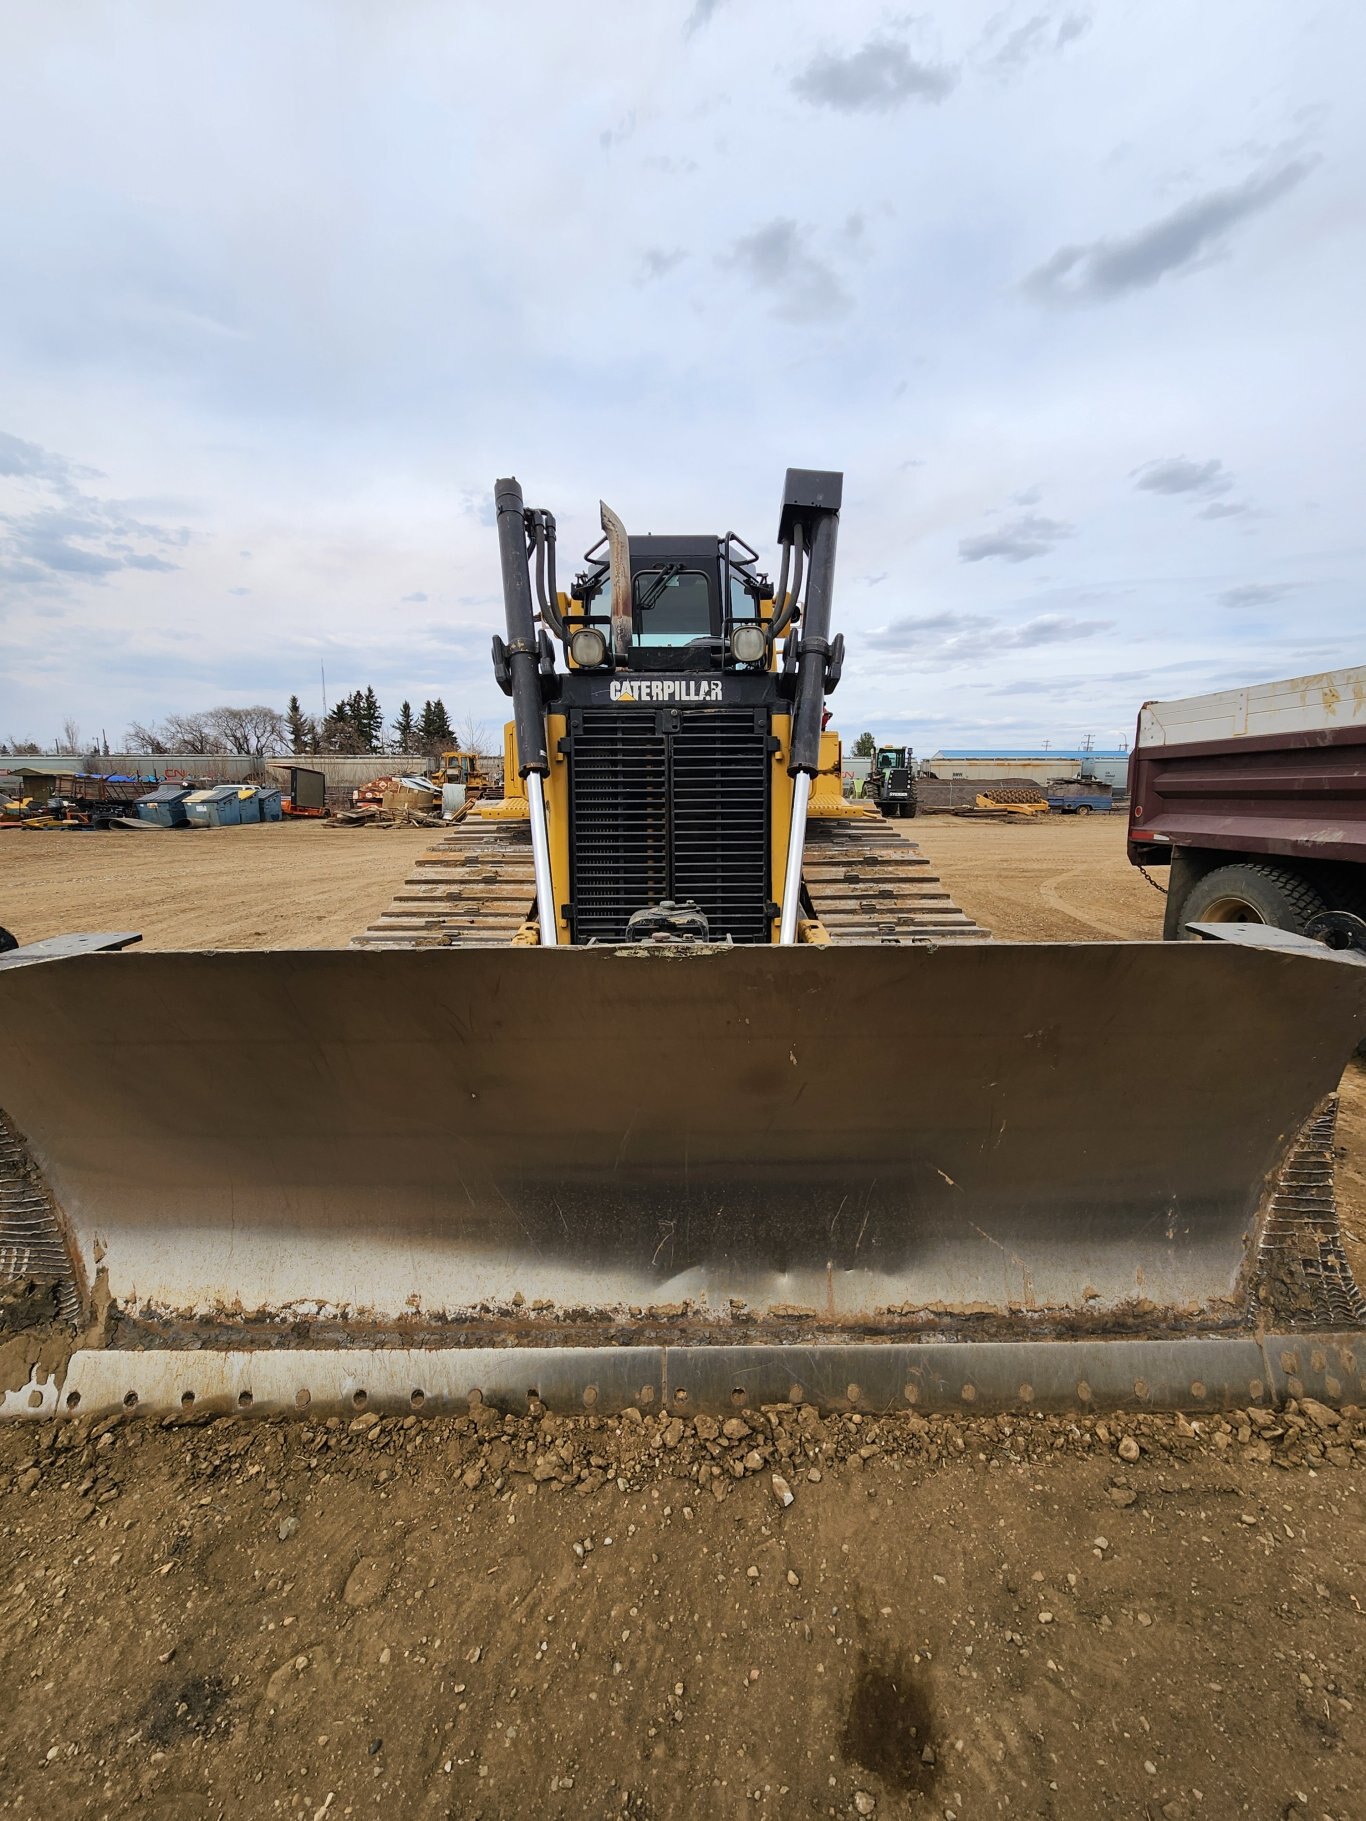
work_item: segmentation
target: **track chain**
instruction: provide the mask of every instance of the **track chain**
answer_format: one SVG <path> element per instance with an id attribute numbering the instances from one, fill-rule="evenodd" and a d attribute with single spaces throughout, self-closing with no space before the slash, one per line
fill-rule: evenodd
<path id="1" fill-rule="evenodd" d="M 985 940 L 988 935 L 957 907 L 921 852 L 878 817 L 844 821 L 814 819 L 808 827 L 803 879 L 817 915 L 835 944 L 901 944 Z M 475 816 L 453 827 L 434 848 L 421 855 L 392 903 L 351 945 L 362 948 L 491 947 L 508 943 L 534 910 L 534 878 L 528 826 L 524 823 L 485 820 Z"/>

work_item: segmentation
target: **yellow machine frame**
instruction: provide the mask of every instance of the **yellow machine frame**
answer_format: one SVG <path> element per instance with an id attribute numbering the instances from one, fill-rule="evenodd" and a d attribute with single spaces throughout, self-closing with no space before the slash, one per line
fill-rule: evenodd
<path id="1" fill-rule="evenodd" d="M 544 790 L 555 903 L 560 907 L 570 899 L 569 822 L 569 767 L 559 743 L 568 735 L 568 716 L 551 712 L 546 715 L 547 750 L 551 763 Z M 791 715 L 773 714 L 770 729 L 778 744 L 771 757 L 770 828 L 770 896 L 775 903 L 781 899 L 790 832 L 794 782 L 787 769 Z M 842 789 L 842 740 L 837 731 L 826 729 L 820 737 L 820 772 L 813 782 L 808 809 L 808 820 L 882 820 L 874 806 L 845 799 Z M 488 820 L 525 820 L 529 813 L 525 783 L 519 772 L 514 722 L 503 725 L 505 791 L 501 800 L 479 802 L 473 813 Z M 829 938 L 820 923 L 804 918 L 798 925 L 799 940 L 823 945 Z M 556 598 L 566 623 L 582 616 L 583 605 L 560 591 Z M 562 945 L 572 941 L 566 918 L 557 910 L 557 936 Z M 771 620 L 775 605 L 771 596 L 761 602 L 761 619 Z M 769 669 L 778 668 L 782 637 L 771 648 Z M 779 918 L 771 920 L 770 940 L 778 941 Z M 534 926 L 529 925 L 525 940 L 535 941 Z"/>

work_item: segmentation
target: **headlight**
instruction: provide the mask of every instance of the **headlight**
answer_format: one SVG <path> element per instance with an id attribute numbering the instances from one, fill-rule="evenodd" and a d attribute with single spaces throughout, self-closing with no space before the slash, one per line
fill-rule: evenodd
<path id="1" fill-rule="evenodd" d="M 589 669 L 598 667 L 605 661 L 607 648 L 604 634 L 596 628 L 586 627 L 574 631 L 570 639 L 570 653 L 578 668 Z"/>
<path id="2" fill-rule="evenodd" d="M 746 664 L 757 664 L 764 660 L 767 650 L 767 641 L 762 627 L 756 624 L 744 623 L 733 627 L 730 636 L 731 653 L 736 662 Z"/>

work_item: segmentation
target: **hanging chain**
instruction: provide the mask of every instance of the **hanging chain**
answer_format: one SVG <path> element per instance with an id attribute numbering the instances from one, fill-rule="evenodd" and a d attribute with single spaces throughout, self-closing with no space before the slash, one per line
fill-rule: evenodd
<path id="1" fill-rule="evenodd" d="M 1139 863 L 1137 869 L 1145 880 L 1151 887 L 1162 895 L 1167 895 L 1168 888 L 1157 880 L 1145 866 Z"/>

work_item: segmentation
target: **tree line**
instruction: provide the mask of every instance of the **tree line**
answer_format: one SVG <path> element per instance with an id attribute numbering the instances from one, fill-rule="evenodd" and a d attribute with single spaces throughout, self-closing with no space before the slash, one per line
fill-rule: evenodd
<path id="1" fill-rule="evenodd" d="M 287 752 L 296 754 L 417 755 L 432 757 L 455 747 L 486 752 L 488 737 L 485 724 L 468 715 L 455 725 L 441 697 L 424 701 L 419 712 L 405 699 L 395 717 L 388 722 L 372 686 L 344 697 L 322 717 L 306 714 L 297 695 L 291 695 L 285 712 L 263 703 L 240 707 L 226 705 L 196 713 L 168 715 L 158 723 L 132 722 L 125 735 L 121 752 L 152 756 L 171 754 L 262 756 Z M 109 756 L 108 738 L 85 739 L 77 723 L 68 718 L 54 750 L 74 755 Z M 0 755 L 38 755 L 43 749 L 36 742 L 12 736 L 0 745 Z"/>

